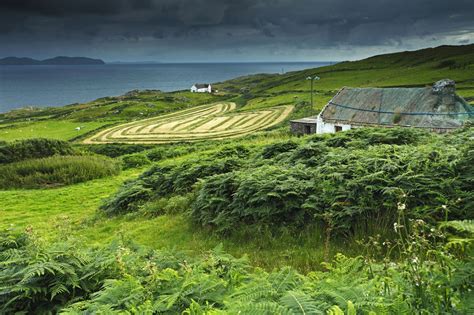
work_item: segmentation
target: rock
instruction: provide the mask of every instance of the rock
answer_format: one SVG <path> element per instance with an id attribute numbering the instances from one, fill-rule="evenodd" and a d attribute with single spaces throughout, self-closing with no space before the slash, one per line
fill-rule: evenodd
<path id="1" fill-rule="evenodd" d="M 450 79 L 442 79 L 433 84 L 432 89 L 433 92 L 439 94 L 454 94 L 455 92 L 455 81 Z"/>

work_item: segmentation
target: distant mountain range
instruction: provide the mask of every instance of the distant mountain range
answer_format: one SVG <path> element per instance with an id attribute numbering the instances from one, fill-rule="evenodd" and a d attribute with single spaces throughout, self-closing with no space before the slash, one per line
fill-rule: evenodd
<path id="1" fill-rule="evenodd" d="M 0 65 L 101 65 L 106 63 L 100 59 L 95 59 L 84 57 L 71 57 L 59 56 L 53 58 L 42 60 L 38 60 L 30 58 L 8 57 L 0 59 Z"/>

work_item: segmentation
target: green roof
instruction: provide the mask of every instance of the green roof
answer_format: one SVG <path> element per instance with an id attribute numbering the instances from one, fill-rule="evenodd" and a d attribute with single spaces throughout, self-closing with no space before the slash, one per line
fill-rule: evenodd
<path id="1" fill-rule="evenodd" d="M 354 124 L 371 125 L 408 126 L 428 128 L 439 128 L 448 129 L 461 127 L 466 121 L 474 118 L 474 112 L 471 106 L 461 97 L 455 94 L 453 86 L 451 91 L 444 92 L 436 90 L 431 87 L 417 88 L 344 88 L 322 109 L 321 116 L 324 121 Z"/>

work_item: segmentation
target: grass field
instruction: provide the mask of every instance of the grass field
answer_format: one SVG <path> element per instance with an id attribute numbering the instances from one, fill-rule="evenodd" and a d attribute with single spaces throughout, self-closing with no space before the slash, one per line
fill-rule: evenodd
<path id="1" fill-rule="evenodd" d="M 0 125 L 0 140 L 9 141 L 32 138 L 39 138 L 39 137 L 63 140 L 70 140 L 108 124 L 105 122 L 77 122 L 69 120 L 45 120 L 47 121 L 27 122 L 23 122 L 11 124 Z M 80 131 L 75 129 L 80 126 Z"/>
<path id="2" fill-rule="evenodd" d="M 213 140 L 241 136 L 276 125 L 286 119 L 293 110 L 293 106 L 274 107 L 258 111 L 249 111 L 233 113 L 236 107 L 236 103 L 217 103 L 209 105 L 200 106 L 149 119 L 142 120 L 113 127 L 100 132 L 84 141 L 85 144 L 104 143 L 166 143 L 182 141 Z"/>

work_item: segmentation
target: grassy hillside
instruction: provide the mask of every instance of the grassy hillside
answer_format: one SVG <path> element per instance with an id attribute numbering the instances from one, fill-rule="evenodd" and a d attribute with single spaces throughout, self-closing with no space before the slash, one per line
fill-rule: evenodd
<path id="1" fill-rule="evenodd" d="M 474 105 L 474 44 L 466 46 L 442 46 L 437 48 L 383 55 L 377 56 L 354 62 L 343 62 L 329 66 L 301 71 L 292 72 L 282 75 L 264 75 L 244 77 L 224 82 L 218 85 L 218 89 L 237 93 L 243 90 L 247 92 L 245 97 L 240 97 L 242 104 L 246 104 L 245 108 L 258 108 L 268 106 L 309 102 L 310 82 L 305 79 L 309 76 L 317 75 L 322 79 L 315 82 L 316 98 L 316 110 L 321 108 L 339 89 L 345 86 L 356 87 L 396 87 L 429 86 L 443 78 L 449 78 L 456 81 L 458 93 Z"/>

